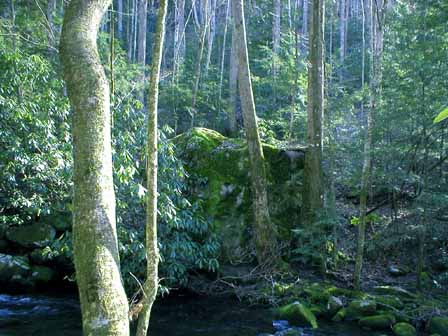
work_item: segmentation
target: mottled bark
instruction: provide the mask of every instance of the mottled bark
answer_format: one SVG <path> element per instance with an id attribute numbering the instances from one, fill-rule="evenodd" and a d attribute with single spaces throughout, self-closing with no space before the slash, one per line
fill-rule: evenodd
<path id="1" fill-rule="evenodd" d="M 247 45 L 244 16 L 243 0 L 232 0 L 233 21 L 235 26 L 236 48 L 236 53 L 239 65 L 238 70 L 239 90 L 242 107 L 250 164 L 250 174 L 253 199 L 255 247 L 259 264 L 272 266 L 278 261 L 276 237 L 276 229 L 270 219 L 266 188 L 267 184 L 265 163 L 263 151 L 259 135 L 255 105 L 250 74 Z"/>
<path id="2" fill-rule="evenodd" d="M 112 160 L 110 118 L 109 86 L 97 50 L 97 33 L 101 19 L 110 4 L 110 0 L 71 0 L 65 14 L 61 40 L 61 57 L 70 100 L 73 110 L 73 135 L 74 157 L 73 238 L 74 260 L 82 312 L 84 335 L 91 336 L 129 335 L 128 312 L 128 302 L 121 282 L 120 267 L 115 218 L 115 199 L 112 174 Z"/>
<path id="3" fill-rule="evenodd" d="M 306 39 L 308 32 L 308 27 L 309 9 L 309 1 L 312 1 L 310 0 L 303 0 L 303 11 L 302 30 L 302 38 L 305 39 Z"/>
<path id="4" fill-rule="evenodd" d="M 219 87 L 218 91 L 219 91 L 218 97 L 219 103 L 220 105 L 222 94 L 222 88 L 224 73 L 225 58 L 226 54 L 227 38 L 228 26 L 230 15 L 230 0 L 226 0 L 226 13 L 224 29 L 222 47 L 221 53 L 220 68 L 220 76 Z"/>
<path id="5" fill-rule="evenodd" d="M 46 16 L 48 28 L 48 40 L 50 48 L 52 52 L 55 42 L 54 18 L 55 6 L 56 5 L 55 0 L 48 0 L 47 7 L 47 11 Z"/>
<path id="6" fill-rule="evenodd" d="M 145 336 L 147 332 L 152 306 L 156 298 L 158 283 L 158 269 L 159 255 L 157 239 L 157 183 L 158 161 L 157 149 L 158 143 L 158 129 L 157 125 L 158 115 L 158 100 L 160 72 L 165 31 L 165 24 L 167 9 L 167 0 L 160 0 L 157 17 L 155 37 L 152 56 L 151 71 L 148 99 L 148 127 L 147 160 L 147 193 L 146 197 L 147 203 L 146 226 L 146 247 L 147 269 L 147 278 L 144 285 L 143 308 L 140 314 L 136 336 Z"/>
<path id="7" fill-rule="evenodd" d="M 323 131 L 322 127 L 324 103 L 324 7 L 323 0 L 313 0 L 310 18 L 310 44 L 308 74 L 307 137 L 308 148 L 305 158 L 303 194 L 302 221 L 305 226 L 316 224 L 318 213 L 323 207 L 324 194 L 323 177 L 322 157 L 323 143 Z"/>

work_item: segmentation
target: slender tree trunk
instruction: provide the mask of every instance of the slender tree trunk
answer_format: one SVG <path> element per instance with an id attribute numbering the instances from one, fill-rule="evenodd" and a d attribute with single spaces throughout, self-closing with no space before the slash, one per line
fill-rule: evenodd
<path id="1" fill-rule="evenodd" d="M 238 103 L 238 74 L 239 60 L 237 54 L 237 33 L 235 29 L 235 25 L 232 24 L 232 34 L 231 53 L 230 57 L 229 78 L 229 101 L 230 105 L 229 110 L 229 128 L 231 135 L 235 135 L 237 131 L 237 126 L 236 119 Z M 231 1 L 231 7 L 233 7 L 233 0 L 229 0 Z M 234 19 L 232 16 L 232 22 L 233 24 Z"/>
<path id="2" fill-rule="evenodd" d="M 271 221 L 268 208 L 268 202 L 266 189 L 267 183 L 265 163 L 263 152 L 258 130 L 256 111 L 250 75 L 246 35 L 244 17 L 244 9 L 243 0 L 232 0 L 233 19 L 236 35 L 236 46 L 237 50 L 236 54 L 239 60 L 238 74 L 240 95 L 242 106 L 249 156 L 253 198 L 255 242 L 257 257 L 259 264 L 273 267 L 278 260 L 279 256 L 277 255 L 276 230 Z"/>
<path id="3" fill-rule="evenodd" d="M 129 336 L 128 303 L 121 281 L 120 265 L 115 218 L 115 200 L 112 173 L 112 160 L 110 118 L 109 86 L 100 61 L 97 48 L 97 33 L 101 19 L 110 4 L 110 0 L 72 0 L 65 13 L 61 42 L 61 56 L 68 93 L 73 109 L 73 128 L 74 164 L 73 235 L 74 261 L 82 311 L 84 335 L 107 336 Z"/>
<path id="4" fill-rule="evenodd" d="M 205 75 L 207 78 L 209 68 L 210 66 L 213 48 L 213 45 L 216 32 L 216 12 L 217 0 L 212 0 L 210 6 L 211 6 L 210 11 L 210 17 L 209 19 L 210 23 L 208 26 L 209 34 L 208 32 L 207 53 L 205 68 Z"/>
<path id="5" fill-rule="evenodd" d="M 47 4 L 47 11 L 46 16 L 48 27 L 48 39 L 49 45 L 52 51 L 55 44 L 55 39 L 54 20 L 55 4 L 55 0 L 49 0 Z"/>
<path id="6" fill-rule="evenodd" d="M 308 75 L 307 135 L 308 145 L 308 149 L 305 157 L 303 198 L 302 221 L 305 226 L 316 224 L 318 212 L 323 208 L 324 193 L 323 180 L 322 155 L 323 145 L 323 131 L 322 126 L 324 102 L 324 29 L 324 7 L 323 0 L 312 0 L 312 14 L 310 17 L 310 45 Z"/>
<path id="7" fill-rule="evenodd" d="M 309 10 L 309 2 L 314 0 L 303 0 L 303 12 L 302 31 L 302 35 L 303 43 L 301 44 L 305 45 L 305 41 L 307 37 L 308 33 L 308 28 Z"/>
<path id="8" fill-rule="evenodd" d="M 123 31 L 124 33 L 123 24 L 123 1 L 125 0 L 117 0 L 117 31 L 118 39 L 122 40 L 123 38 Z"/>
<path id="9" fill-rule="evenodd" d="M 230 0 L 227 0 L 226 11 L 225 23 L 224 28 L 223 39 L 221 55 L 220 68 L 220 75 L 218 101 L 219 105 L 221 103 L 222 93 L 222 88 L 224 73 L 225 60 L 226 52 L 227 38 L 228 26 L 230 15 Z"/>
<path id="10" fill-rule="evenodd" d="M 207 26 L 208 22 L 207 11 L 205 10 L 205 15 L 201 29 L 200 38 L 200 43 L 198 51 L 198 55 L 197 59 L 195 75 L 195 82 L 193 94 L 192 108 L 193 108 L 191 120 L 191 127 L 195 126 L 194 125 L 196 112 L 195 111 L 201 75 L 202 62 L 204 51 L 206 34 L 207 32 Z M 204 3 L 205 8 L 208 6 L 208 1 L 210 0 L 205 0 L 205 5 Z"/>
<path id="11" fill-rule="evenodd" d="M 383 46 L 383 20 L 385 13 L 385 6 L 388 0 L 378 0 L 378 2 L 370 0 L 369 8 L 370 10 L 370 19 L 371 57 L 370 61 L 371 65 L 370 102 L 370 108 L 367 113 L 367 125 L 366 136 L 364 146 L 364 158 L 361 185 L 360 198 L 360 212 L 358 230 L 357 252 L 355 264 L 355 268 L 353 278 L 355 288 L 359 289 L 361 285 L 361 280 L 365 240 L 367 204 L 372 157 L 372 137 L 374 116 L 377 109 L 379 100 L 380 100 L 382 75 L 381 70 L 381 62 Z"/>
<path id="12" fill-rule="evenodd" d="M 185 0 L 176 0 L 174 3 L 175 8 L 174 9 L 175 20 L 174 35 L 174 51 L 173 58 L 174 56 L 173 76 L 177 76 L 178 70 L 183 67 L 183 61 L 184 63 L 186 49 L 185 48 L 185 39 L 184 35 L 185 23 Z"/>
<path id="13" fill-rule="evenodd" d="M 281 0 L 274 0 L 273 17 L 273 33 L 272 37 L 273 43 L 272 41 L 273 47 L 273 71 L 274 83 L 278 73 L 278 65 L 275 58 L 279 57 L 280 48 L 281 32 Z M 274 87 L 275 89 L 275 82 Z"/>
<path id="14" fill-rule="evenodd" d="M 340 0 L 339 13 L 340 18 L 339 23 L 340 23 L 339 27 L 340 33 L 340 56 L 339 60 L 340 64 L 340 69 L 339 76 L 341 83 L 343 80 L 343 69 L 345 60 L 346 42 L 346 25 L 347 17 L 346 0 Z"/>
<path id="15" fill-rule="evenodd" d="M 146 63 L 146 45 L 147 23 L 147 12 L 148 0 L 138 0 L 138 39 L 137 62 L 144 66 Z"/>
<path id="16" fill-rule="evenodd" d="M 159 80 L 165 31 L 165 24 L 167 9 L 167 0 L 160 0 L 157 19 L 155 38 L 152 56 L 151 72 L 149 88 L 148 103 L 148 134 L 147 157 L 147 206 L 146 231 L 147 279 L 144 286 L 143 308 L 140 314 L 136 336 L 145 336 L 147 333 L 152 306 L 156 298 L 158 283 L 158 267 L 159 255 L 157 239 L 157 182 L 158 160 L 157 150 L 158 142 L 158 129 L 157 125 Z"/>

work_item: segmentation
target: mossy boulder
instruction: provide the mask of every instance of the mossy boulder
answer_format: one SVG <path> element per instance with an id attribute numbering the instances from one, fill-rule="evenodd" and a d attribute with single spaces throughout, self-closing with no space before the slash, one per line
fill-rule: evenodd
<path id="1" fill-rule="evenodd" d="M 47 284 L 52 281 L 55 277 L 56 274 L 54 270 L 48 267 L 42 266 L 33 266 L 31 270 L 31 280 L 35 281 L 36 283 Z"/>
<path id="2" fill-rule="evenodd" d="M 326 308 L 327 313 L 331 316 L 334 316 L 342 307 L 343 309 L 343 303 L 341 299 L 339 297 L 331 296 L 328 300 Z"/>
<path id="3" fill-rule="evenodd" d="M 375 301 L 371 300 L 355 300 L 351 302 L 347 308 L 346 313 L 346 318 L 350 320 L 355 320 L 359 319 L 363 317 L 374 315 L 376 312 L 377 306 Z"/>
<path id="4" fill-rule="evenodd" d="M 56 233 L 54 228 L 48 225 L 36 223 L 32 225 L 24 226 L 13 227 L 8 230 L 6 234 L 7 239 L 15 244 L 25 248 L 36 248 L 43 247 L 47 245 L 54 240 Z"/>
<path id="5" fill-rule="evenodd" d="M 332 321 L 335 322 L 340 322 L 344 320 L 346 316 L 346 310 L 345 308 L 341 308 L 332 318 Z"/>
<path id="6" fill-rule="evenodd" d="M 444 317 L 438 316 L 431 318 L 431 320 L 430 320 L 427 328 L 429 333 L 432 334 L 438 334 L 441 336 L 448 336 L 448 317 Z"/>
<path id="7" fill-rule="evenodd" d="M 376 286 L 375 288 L 374 286 L 374 291 L 379 294 L 387 295 L 396 296 L 401 298 L 412 299 L 416 298 L 416 295 L 401 287 L 397 286 Z"/>
<path id="8" fill-rule="evenodd" d="M 404 306 L 403 302 L 397 297 L 392 295 L 384 295 L 380 296 L 375 296 L 375 301 L 376 301 L 379 308 L 385 309 L 387 310 L 392 308 L 398 309 L 402 309 Z"/>
<path id="9" fill-rule="evenodd" d="M 248 243 L 252 235 L 253 211 L 251 197 L 251 189 L 248 151 L 245 140 L 228 138 L 215 131 L 203 128 L 194 128 L 172 139 L 177 153 L 184 162 L 186 169 L 189 174 L 188 181 L 192 198 L 201 200 L 206 216 L 212 220 L 214 229 L 222 241 L 222 256 L 226 261 L 230 260 L 234 262 L 242 261 L 245 256 L 251 255 L 252 246 Z M 277 227 L 281 241 L 287 241 L 291 239 L 291 230 L 298 220 L 301 197 L 300 188 L 302 180 L 302 171 L 304 160 L 304 149 L 284 150 L 268 144 L 263 144 L 263 149 L 266 162 L 268 185 L 269 208 L 272 221 Z"/>
<path id="10" fill-rule="evenodd" d="M 14 278 L 14 277 L 18 277 L 22 278 L 26 276 L 30 271 L 30 266 L 27 258 L 22 256 L 15 256 L 4 254 L 0 254 L 0 282 L 7 282 Z"/>
<path id="11" fill-rule="evenodd" d="M 417 334 L 415 327 L 408 323 L 402 322 L 394 325 L 393 328 L 394 335 L 399 336 L 416 336 Z"/>
<path id="12" fill-rule="evenodd" d="M 384 314 L 382 315 L 377 315 L 365 317 L 361 318 L 358 322 L 359 326 L 365 329 L 378 330 L 382 330 L 389 329 L 396 321 L 394 315 Z"/>
<path id="13" fill-rule="evenodd" d="M 276 315 L 281 319 L 288 320 L 291 324 L 302 325 L 308 325 L 316 329 L 318 326 L 316 318 L 313 312 L 303 304 L 297 301 L 290 304 L 280 307 L 275 310 Z"/>

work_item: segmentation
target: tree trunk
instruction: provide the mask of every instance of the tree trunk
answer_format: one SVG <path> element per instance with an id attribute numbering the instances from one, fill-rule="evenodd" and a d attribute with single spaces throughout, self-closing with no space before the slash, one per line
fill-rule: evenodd
<path id="1" fill-rule="evenodd" d="M 53 48 L 55 44 L 55 40 L 54 21 L 55 1 L 56 0 L 49 0 L 47 4 L 47 11 L 46 16 L 48 28 L 48 40 L 50 48 L 50 51 L 53 51 Z"/>
<path id="2" fill-rule="evenodd" d="M 112 161 L 110 117 L 109 85 L 99 58 L 97 47 L 97 33 L 101 19 L 110 4 L 110 0 L 72 0 L 65 13 L 61 39 L 61 57 L 70 100 L 73 110 L 73 135 L 74 157 L 73 237 L 74 261 L 82 311 L 84 335 L 113 336 L 129 335 L 128 302 L 121 282 L 120 267 L 115 218 L 115 199 L 112 174 Z"/>
<path id="3" fill-rule="evenodd" d="M 274 0 L 273 17 L 273 71 L 274 82 L 276 78 L 278 71 L 278 66 L 276 60 L 277 57 L 279 57 L 280 48 L 281 32 L 281 0 Z M 275 89 L 275 84 L 274 87 Z"/>
<path id="4" fill-rule="evenodd" d="M 322 126 L 324 102 L 324 7 L 323 0 L 312 0 L 312 15 L 310 15 L 310 45 L 308 75 L 308 94 L 307 117 L 307 136 L 308 148 L 305 157 L 303 194 L 302 222 L 306 226 L 311 225 L 315 225 L 318 219 L 317 214 L 323 207 L 324 194 L 323 179 L 322 154 L 323 146 L 323 131 Z"/>
<path id="5" fill-rule="evenodd" d="M 364 146 L 364 158 L 362 174 L 360 197 L 360 212 L 358 230 L 357 252 L 355 264 L 355 268 L 353 277 L 354 287 L 360 290 L 365 240 L 366 221 L 367 209 L 367 197 L 368 193 L 372 158 L 372 137 L 374 116 L 380 99 L 382 74 L 381 71 L 381 62 L 383 46 L 383 20 L 385 13 L 385 7 L 387 4 L 387 0 L 379 0 L 378 2 L 370 0 L 369 8 L 370 10 L 370 21 L 371 57 L 370 62 L 371 66 L 370 97 L 370 108 L 367 113 L 367 125 L 366 136 Z"/>
<path id="6" fill-rule="evenodd" d="M 216 32 L 216 10 L 217 2 L 216 0 L 212 0 L 210 5 L 208 6 L 211 6 L 209 14 L 210 15 L 209 20 L 210 22 L 208 26 L 208 31 L 207 54 L 205 68 L 205 76 L 207 77 L 212 55 L 213 47 L 214 40 Z"/>
<path id="7" fill-rule="evenodd" d="M 123 1 L 125 0 L 117 0 L 117 31 L 118 39 L 122 40 L 123 38 Z"/>
<path id="8" fill-rule="evenodd" d="M 302 29 L 302 33 L 303 45 L 305 45 L 305 41 L 308 34 L 308 27 L 309 9 L 308 11 L 309 5 L 309 1 L 314 1 L 312 0 L 303 0 L 303 14 Z"/>
<path id="9" fill-rule="evenodd" d="M 186 53 L 184 32 L 185 26 L 185 0 L 178 0 L 174 2 L 174 11 L 175 18 L 174 37 L 174 55 L 173 76 L 177 76 L 178 70 L 183 67 L 183 63 L 185 58 L 185 51 Z"/>
<path id="10" fill-rule="evenodd" d="M 224 69 L 226 52 L 227 38 L 228 26 L 230 15 L 230 0 L 226 0 L 226 13 L 224 29 L 222 47 L 221 55 L 220 68 L 220 75 L 218 100 L 218 104 L 221 104 L 222 92 L 222 88 L 224 73 Z"/>
<path id="11" fill-rule="evenodd" d="M 203 23 L 201 27 L 200 39 L 200 43 L 198 51 L 198 55 L 197 59 L 195 75 L 195 82 L 193 94 L 192 108 L 191 127 L 195 126 L 194 125 L 196 112 L 195 111 L 200 80 L 201 76 L 202 60 L 204 51 L 208 20 L 207 13 L 208 11 L 204 10 L 205 16 L 203 19 Z M 205 0 L 205 5 L 204 3 L 205 8 L 208 7 L 208 1 L 210 0 Z"/>
<path id="12" fill-rule="evenodd" d="M 157 182 L 158 160 L 157 150 L 158 142 L 158 129 L 157 125 L 159 81 L 165 30 L 165 22 L 167 10 L 167 0 L 160 0 L 157 19 L 155 38 L 152 56 L 151 73 L 149 86 L 148 105 L 148 134 L 147 157 L 147 196 L 146 237 L 147 277 L 144 287 L 143 308 L 140 314 L 136 336 L 145 336 L 147 333 L 152 306 L 156 298 L 158 283 L 158 267 L 159 255 L 157 239 Z"/>
<path id="13" fill-rule="evenodd" d="M 238 73 L 239 84 L 239 89 L 241 101 L 249 155 L 254 214 L 255 247 L 259 264 L 267 266 L 273 266 L 278 261 L 276 237 L 276 231 L 270 219 L 266 188 L 267 184 L 265 164 L 262 145 L 259 136 L 255 106 L 250 74 L 247 45 L 244 16 L 243 0 L 233 0 L 232 5 L 234 23 L 236 35 L 236 54 L 239 60 Z"/>
<path id="14" fill-rule="evenodd" d="M 138 39 L 137 62 L 144 66 L 146 63 L 146 45 L 147 23 L 147 10 L 148 0 L 138 0 Z"/>
<path id="15" fill-rule="evenodd" d="M 229 105 L 230 103 L 229 112 L 229 127 L 230 133 L 233 137 L 236 134 L 237 130 L 236 116 L 237 112 L 238 100 L 238 67 L 239 62 L 237 54 L 237 33 L 235 29 L 235 25 L 232 24 L 232 37 L 230 61 L 229 74 Z M 233 0 L 229 0 L 231 1 L 231 6 L 233 9 Z M 235 19 L 232 16 L 232 23 Z"/>
<path id="16" fill-rule="evenodd" d="M 340 18 L 339 22 L 340 38 L 340 69 L 339 76 L 341 83 L 343 80 L 343 69 L 345 60 L 346 44 L 346 29 L 347 15 L 346 0 L 340 0 L 339 13 Z"/>

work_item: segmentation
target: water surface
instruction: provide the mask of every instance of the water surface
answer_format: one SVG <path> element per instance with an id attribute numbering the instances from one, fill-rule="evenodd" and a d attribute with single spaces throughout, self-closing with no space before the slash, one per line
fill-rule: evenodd
<path id="1" fill-rule="evenodd" d="M 234 300 L 215 298 L 202 298 L 182 296 L 176 296 L 158 301 L 155 305 L 150 324 L 151 336 L 256 336 L 263 333 L 275 333 L 271 314 L 268 310 L 257 307 L 249 307 Z M 44 295 L 22 296 L 0 295 L 0 336 L 82 336 L 79 304 L 75 296 L 52 296 Z M 326 324 L 320 323 L 320 329 L 314 331 L 306 328 L 302 330 L 304 336 L 372 336 L 380 334 L 360 330 L 356 325 L 340 324 Z"/>

